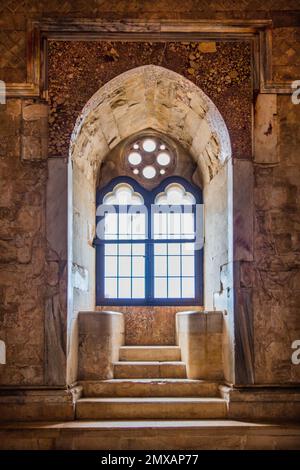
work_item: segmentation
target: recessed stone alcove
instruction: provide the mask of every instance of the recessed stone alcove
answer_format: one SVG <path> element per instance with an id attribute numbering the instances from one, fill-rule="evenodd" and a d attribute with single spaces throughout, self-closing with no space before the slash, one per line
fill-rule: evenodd
<path id="1" fill-rule="evenodd" d="M 214 269 L 221 266 L 223 250 L 207 272 L 211 278 L 213 306 L 224 312 L 224 360 L 226 381 L 236 387 L 224 390 L 224 394 L 232 404 L 233 417 L 262 417 L 277 413 L 277 417 L 297 418 L 299 407 L 299 367 L 291 363 L 291 342 L 299 337 L 298 239 L 299 145 L 298 125 L 300 108 L 291 104 L 289 80 L 295 79 L 296 63 L 288 51 L 297 50 L 297 12 L 268 11 L 267 16 L 275 21 L 268 37 L 274 36 L 274 50 L 264 49 L 265 20 L 227 25 L 226 20 L 200 23 L 194 22 L 183 23 L 185 30 L 196 31 L 199 27 L 229 29 L 235 38 L 260 35 L 261 43 L 254 42 L 254 89 L 258 94 L 253 101 L 253 149 L 246 153 L 234 154 L 231 168 L 232 194 L 227 198 L 227 183 L 222 173 L 230 169 L 227 164 L 216 173 L 208 186 L 212 189 L 205 197 L 220 215 L 225 211 L 232 216 L 231 253 L 228 264 L 223 264 L 217 277 Z M 73 313 L 71 299 L 74 287 L 76 302 L 81 291 L 88 297 L 88 287 L 93 284 L 89 270 L 84 267 L 85 260 L 68 265 L 67 249 L 71 260 L 72 247 L 67 241 L 67 217 L 72 224 L 71 209 L 67 204 L 67 194 L 71 189 L 67 182 L 67 155 L 54 150 L 50 159 L 46 148 L 47 130 L 45 119 L 49 108 L 38 92 L 45 89 L 44 83 L 39 87 L 30 83 L 9 83 L 10 96 L 5 107 L 1 106 L 1 166 L 5 191 L 1 192 L 2 241 L 0 338 L 7 346 L 7 363 L 0 366 L 2 392 L 0 409 L 6 409 L 8 418 L 36 419 L 40 416 L 74 419 L 73 396 L 64 390 L 76 378 L 76 317 Z M 142 27 L 149 36 L 162 25 L 159 21 L 144 25 L 120 24 L 127 31 Z M 24 56 L 21 68 L 5 69 L 5 75 L 11 71 L 17 80 L 25 80 Z M 56 31 L 65 28 L 61 19 L 52 21 L 50 28 Z M 23 387 L 44 387 L 46 392 L 16 391 Z M 90 241 L 93 227 L 89 224 L 84 230 L 84 241 Z M 163 23 L 164 31 L 182 27 L 175 19 L 170 25 Z M 215 200 L 213 186 L 219 186 L 223 188 L 223 196 Z M 47 410 L 45 395 L 57 406 Z M 33 71 L 30 47 L 27 70 Z M 224 218 L 219 218 L 218 231 L 224 230 Z M 211 244 L 207 255 L 214 258 L 215 247 Z M 247 17 L 257 18 L 257 11 L 247 11 Z M 89 26 L 80 24 L 79 28 L 84 36 Z M 25 36 L 23 20 L 17 35 Z M 84 173 L 90 174 L 89 164 L 81 168 Z M 192 11 L 197 19 L 204 13 L 197 10 Z M 5 54 L 2 65 L 9 61 L 10 54 Z M 73 41 L 72 35 L 64 38 L 66 43 Z M 229 17 L 229 10 L 218 15 Z M 108 144 L 103 155 L 112 150 Z M 117 141 L 122 142 L 122 128 Z M 69 295 L 69 313 L 67 317 L 67 300 Z M 85 195 L 88 205 L 94 203 Z M 75 28 L 74 20 L 67 27 Z M 51 392 L 50 387 L 63 389 Z M 115 23 L 110 29 L 121 28 Z M 185 14 L 176 10 L 179 18 Z M 14 21 L 9 23 L 9 28 L 14 28 Z M 257 68 L 258 58 L 263 68 Z M 74 400 L 79 396 L 74 388 Z M 280 83 L 271 81 L 274 76 Z M 68 148 L 68 138 L 63 148 Z M 69 373 L 66 379 L 67 362 Z M 290 394 L 288 387 L 294 387 Z M 88 308 L 93 309 L 93 301 Z"/>
<path id="2" fill-rule="evenodd" d="M 205 308 L 215 308 L 214 294 L 220 292 L 221 288 L 220 276 L 221 266 L 228 264 L 231 256 L 231 229 L 232 219 L 228 205 L 232 192 L 231 161 L 231 147 L 227 128 L 218 110 L 207 96 L 193 84 L 181 76 L 162 67 L 144 66 L 124 73 L 114 79 L 97 92 L 86 105 L 77 121 L 71 140 L 70 157 L 69 186 L 73 190 L 69 200 L 73 207 L 72 218 L 73 228 L 69 235 L 69 246 L 74 246 L 71 254 L 73 271 L 79 280 L 73 291 L 73 314 L 69 310 L 70 358 L 69 368 L 70 380 L 75 380 L 77 359 L 77 312 L 83 310 L 93 310 L 95 306 L 95 255 L 92 241 L 94 233 L 96 185 L 100 178 L 99 173 L 104 166 L 106 156 L 121 142 L 135 134 L 151 129 L 179 142 L 195 162 L 204 193 L 205 221 L 205 261 L 204 265 L 205 291 Z M 163 312 L 167 317 L 172 315 L 170 326 L 175 336 L 174 319 L 175 309 Z M 142 311 L 136 313 L 137 320 L 135 324 L 131 322 L 133 328 L 137 327 L 139 321 L 143 321 Z M 228 269 L 227 284 L 233 290 L 233 282 Z M 228 363 L 228 373 L 232 374 L 232 357 Z M 230 347 L 225 346 L 224 355 L 230 357 Z M 228 329 L 232 328 L 232 315 L 228 325 Z M 226 301 L 222 308 L 230 310 Z M 157 334 L 155 342 L 160 341 Z M 127 328 L 131 324 L 127 319 Z M 147 344 L 152 340 L 150 335 Z M 161 313 L 159 319 L 164 319 Z"/>

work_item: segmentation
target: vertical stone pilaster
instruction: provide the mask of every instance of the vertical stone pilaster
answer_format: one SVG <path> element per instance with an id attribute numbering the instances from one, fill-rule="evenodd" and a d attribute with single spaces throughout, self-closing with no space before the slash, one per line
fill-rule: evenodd
<path id="1" fill-rule="evenodd" d="M 252 286 L 243 283 L 241 277 L 241 267 L 246 261 L 250 272 L 252 268 L 254 239 L 253 241 L 254 213 L 254 205 L 253 188 L 254 184 L 253 173 L 253 163 L 249 160 L 239 160 L 234 160 L 233 169 L 233 284 L 233 303 L 234 313 L 235 383 L 237 385 L 245 385 L 254 383 L 254 355 L 253 332 L 252 291 Z"/>
<path id="2" fill-rule="evenodd" d="M 46 259 L 47 265 L 46 275 L 47 289 L 45 304 L 45 382 L 49 385 L 64 385 L 66 382 L 66 354 L 67 334 L 66 330 L 67 316 L 67 206 L 67 162 L 62 157 L 48 159 L 48 173 L 46 207 L 46 227 L 47 249 Z"/>

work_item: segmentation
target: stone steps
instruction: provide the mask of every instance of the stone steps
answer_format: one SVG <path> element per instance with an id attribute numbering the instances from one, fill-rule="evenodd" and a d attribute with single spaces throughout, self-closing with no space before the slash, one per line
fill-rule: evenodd
<path id="1" fill-rule="evenodd" d="M 124 450 L 181 450 L 185 449 L 206 450 L 300 450 L 300 426 L 294 425 L 266 424 L 227 420 L 201 420 L 187 421 L 183 420 L 169 421 L 158 420 L 152 421 L 81 421 L 41 423 L 0 423 L 0 450 L 7 450 Z"/>
<path id="2" fill-rule="evenodd" d="M 210 382 L 200 380 L 178 379 L 151 379 L 115 379 L 99 381 L 85 381 L 79 384 L 83 386 L 83 396 L 86 397 L 170 397 L 211 397 L 218 396 L 218 383 Z"/>
<path id="3" fill-rule="evenodd" d="M 114 379 L 94 382 L 83 383 L 83 397 L 76 402 L 76 420 L 124 420 L 175 419 L 179 420 L 186 419 L 223 419 L 227 417 L 227 403 L 225 399 L 218 396 L 218 384 L 195 380 L 187 380 L 186 375 L 186 365 L 181 360 L 181 352 L 178 346 L 121 346 L 119 354 L 119 360 L 113 364 Z"/>
<path id="4" fill-rule="evenodd" d="M 181 361 L 181 351 L 179 346 L 121 346 L 119 352 L 119 360 L 122 361 Z"/>
<path id="5" fill-rule="evenodd" d="M 184 362 L 178 361 L 163 362 L 155 361 L 120 361 L 114 363 L 114 376 L 116 379 L 137 378 L 186 378 L 186 367 Z"/>
<path id="6" fill-rule="evenodd" d="M 227 414 L 226 400 L 214 397 L 197 398 L 181 397 L 151 397 L 143 398 L 139 397 L 115 398 L 82 398 L 77 401 L 76 406 L 76 419 L 81 420 L 121 420 L 125 419 L 129 420 L 142 419 L 179 419 L 183 420 L 204 419 L 225 419 Z"/>

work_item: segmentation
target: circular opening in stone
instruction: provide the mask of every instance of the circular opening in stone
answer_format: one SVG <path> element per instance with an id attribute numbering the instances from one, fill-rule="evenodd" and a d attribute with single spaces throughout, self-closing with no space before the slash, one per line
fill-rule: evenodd
<path id="1" fill-rule="evenodd" d="M 135 174 L 139 174 L 139 170 L 138 169 L 134 169 L 133 172 Z"/>
<path id="2" fill-rule="evenodd" d="M 165 152 L 162 152 L 158 154 L 157 159 L 158 164 L 165 166 L 169 164 L 171 159 L 169 154 Z"/>
<path id="3" fill-rule="evenodd" d="M 165 170 L 163 169 L 161 169 L 160 172 L 161 175 L 165 174 Z"/>
<path id="4" fill-rule="evenodd" d="M 165 144 L 161 144 L 160 147 L 161 150 L 165 150 L 166 148 Z"/>
<path id="5" fill-rule="evenodd" d="M 147 152 L 153 152 L 156 148 L 156 144 L 155 140 L 151 139 L 145 139 L 143 142 L 143 149 Z"/>
<path id="6" fill-rule="evenodd" d="M 152 166 L 146 166 L 143 170 L 143 176 L 147 179 L 151 179 L 155 177 L 156 173 L 156 169 Z"/>
<path id="7" fill-rule="evenodd" d="M 139 149 L 139 146 L 136 142 L 133 146 L 134 149 Z"/>
<path id="8" fill-rule="evenodd" d="M 137 165 L 141 163 L 142 159 L 141 155 L 137 152 L 131 152 L 128 156 L 128 160 L 130 164 L 135 165 Z"/>

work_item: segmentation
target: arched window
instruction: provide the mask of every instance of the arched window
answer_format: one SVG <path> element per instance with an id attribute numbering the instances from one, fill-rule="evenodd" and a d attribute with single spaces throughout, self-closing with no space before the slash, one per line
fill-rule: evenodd
<path id="1" fill-rule="evenodd" d="M 177 177 L 166 178 L 154 189 L 147 191 L 135 180 L 129 177 L 117 177 L 104 188 L 97 191 L 97 214 L 96 218 L 97 234 L 94 242 L 96 247 L 96 297 L 97 305 L 203 305 L 203 294 L 202 197 L 201 191 L 183 178 Z"/>

